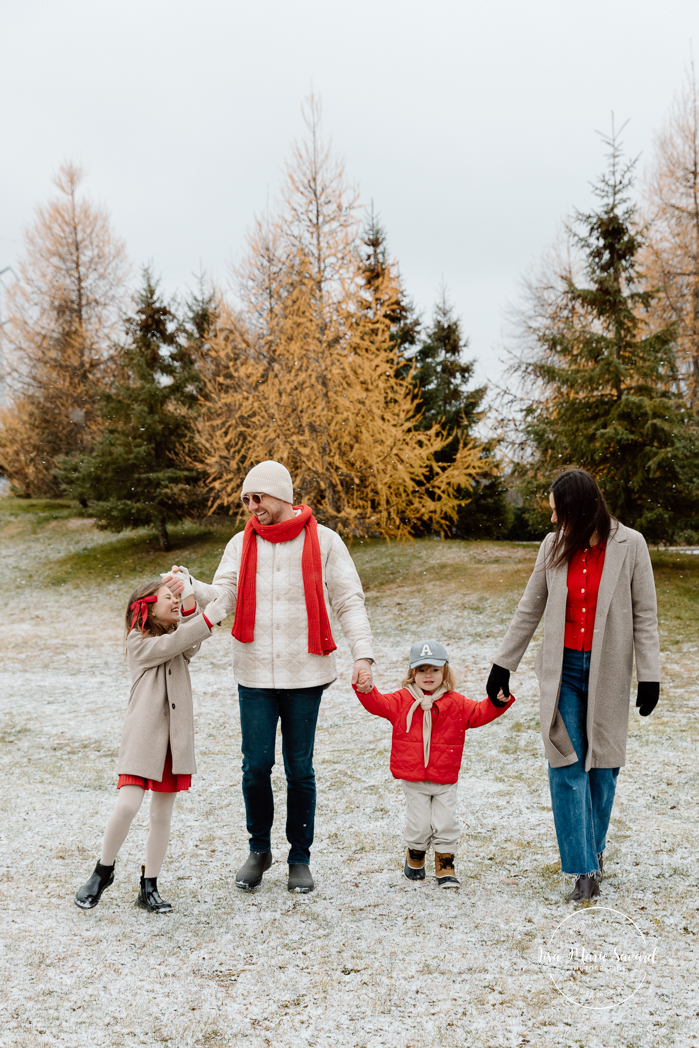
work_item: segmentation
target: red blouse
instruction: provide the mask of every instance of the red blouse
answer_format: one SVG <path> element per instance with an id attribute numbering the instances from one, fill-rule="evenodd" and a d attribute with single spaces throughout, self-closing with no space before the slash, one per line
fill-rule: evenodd
<path id="1" fill-rule="evenodd" d="M 566 606 L 565 639 L 564 643 L 566 648 L 585 651 L 591 651 L 599 587 L 604 563 L 606 542 L 596 546 L 576 551 L 568 565 L 567 582 L 568 594 Z"/>

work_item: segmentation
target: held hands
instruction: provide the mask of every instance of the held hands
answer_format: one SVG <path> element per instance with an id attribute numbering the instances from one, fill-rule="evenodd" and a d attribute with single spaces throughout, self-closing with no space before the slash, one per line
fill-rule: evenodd
<path id="1" fill-rule="evenodd" d="M 357 690 L 363 693 L 369 693 L 373 688 L 373 675 L 371 665 L 367 660 L 360 659 L 355 662 L 353 669 L 352 679 L 351 683 L 357 686 Z"/>
<path id="2" fill-rule="evenodd" d="M 182 601 L 194 593 L 192 579 L 186 567 L 174 565 L 170 572 L 161 573 L 161 578 L 175 596 L 179 596 Z"/>
<path id="3" fill-rule="evenodd" d="M 509 686 L 510 671 L 493 663 L 487 683 L 486 688 L 487 694 L 490 700 L 496 707 L 501 708 L 505 706 L 510 697 Z"/>
<path id="4" fill-rule="evenodd" d="M 357 681 L 357 689 L 363 693 L 367 693 L 372 690 L 372 674 L 367 670 L 363 669 L 359 671 Z"/>
<path id="5" fill-rule="evenodd" d="M 636 705 L 639 709 L 640 716 L 645 717 L 649 716 L 653 711 L 658 703 L 660 686 L 659 682 L 652 682 L 644 681 L 638 683 Z"/>
<path id="6" fill-rule="evenodd" d="M 225 619 L 228 613 L 227 609 L 219 601 L 214 601 L 207 606 L 203 613 L 208 620 L 213 625 L 217 625 Z"/>

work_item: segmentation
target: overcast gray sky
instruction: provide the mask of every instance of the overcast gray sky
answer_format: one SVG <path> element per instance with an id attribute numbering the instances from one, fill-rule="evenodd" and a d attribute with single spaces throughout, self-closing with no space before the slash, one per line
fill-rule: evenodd
<path id="1" fill-rule="evenodd" d="M 226 282 L 229 263 L 239 257 L 250 218 L 274 197 L 292 141 L 303 133 L 301 105 L 312 86 L 322 99 L 325 131 L 345 158 L 349 176 L 381 216 L 410 295 L 428 313 L 444 278 L 484 377 L 497 375 L 505 304 L 517 296 L 518 280 L 552 240 L 570 207 L 589 204 L 589 183 L 604 167 L 603 149 L 595 130 L 609 131 L 611 111 L 630 123 L 623 137 L 630 153 L 650 157 L 653 141 L 699 39 L 698 0 L 478 0 L 256 0 L 99 0 L 0 0 L 0 269 L 16 260 L 34 205 L 51 195 L 51 174 L 66 158 L 85 165 L 87 194 L 106 204 L 136 266 L 151 261 L 168 292 L 191 286 L 200 265 L 218 282 Z"/>

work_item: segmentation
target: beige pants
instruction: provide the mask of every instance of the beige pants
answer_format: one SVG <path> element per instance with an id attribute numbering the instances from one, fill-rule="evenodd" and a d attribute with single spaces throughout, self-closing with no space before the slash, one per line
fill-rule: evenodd
<path id="1" fill-rule="evenodd" d="M 460 826 L 456 816 L 457 784 L 446 785 L 433 783 L 429 781 L 417 782 L 402 780 L 403 789 L 407 807 L 407 820 L 404 832 L 404 839 L 409 848 L 420 851 L 426 851 L 431 845 L 435 852 L 450 854 L 457 850 L 460 833 Z"/>

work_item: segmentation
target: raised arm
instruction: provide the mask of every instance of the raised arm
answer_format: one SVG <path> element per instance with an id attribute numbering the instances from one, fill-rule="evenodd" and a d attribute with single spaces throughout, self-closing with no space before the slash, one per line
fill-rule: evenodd
<path id="1" fill-rule="evenodd" d="M 545 610 L 548 594 L 545 561 L 551 537 L 547 536 L 541 544 L 534 569 L 505 636 L 493 659 L 494 664 L 510 671 L 515 671 L 528 646 Z"/>
<path id="2" fill-rule="evenodd" d="M 192 583 L 194 597 L 200 606 L 205 606 L 210 603 L 221 599 L 229 615 L 235 609 L 237 586 L 237 567 L 239 559 L 241 536 L 233 536 L 227 545 L 218 567 L 212 584 L 205 583 L 191 575 L 186 567 L 173 567 L 172 572 L 163 580 L 168 585 L 171 578 L 177 579 L 178 575 L 186 574 Z M 172 592 L 179 592 L 178 588 L 174 587 Z"/>
<path id="3" fill-rule="evenodd" d="M 243 538 L 243 533 L 239 532 L 228 542 L 214 577 L 212 585 L 205 588 L 218 596 L 213 599 L 218 599 L 226 608 L 229 614 L 235 610 L 237 594 L 237 581 Z M 195 586 L 195 597 L 197 591 Z"/>
<path id="4" fill-rule="evenodd" d="M 192 606 L 205 605 L 217 600 L 219 593 L 215 587 L 202 582 L 193 577 L 186 566 L 179 566 L 175 565 L 169 573 L 160 573 L 164 584 L 168 586 L 175 595 L 183 599 L 183 611 L 188 612 Z M 187 605 L 183 595 L 188 589 L 191 594 L 191 605 Z"/>
<path id="5" fill-rule="evenodd" d="M 212 633 L 202 615 L 198 615 L 192 621 L 183 621 L 174 632 L 157 637 L 142 634 L 136 628 L 131 632 L 127 640 L 127 648 L 129 657 L 139 668 L 144 670 L 157 666 L 198 645 Z"/>

